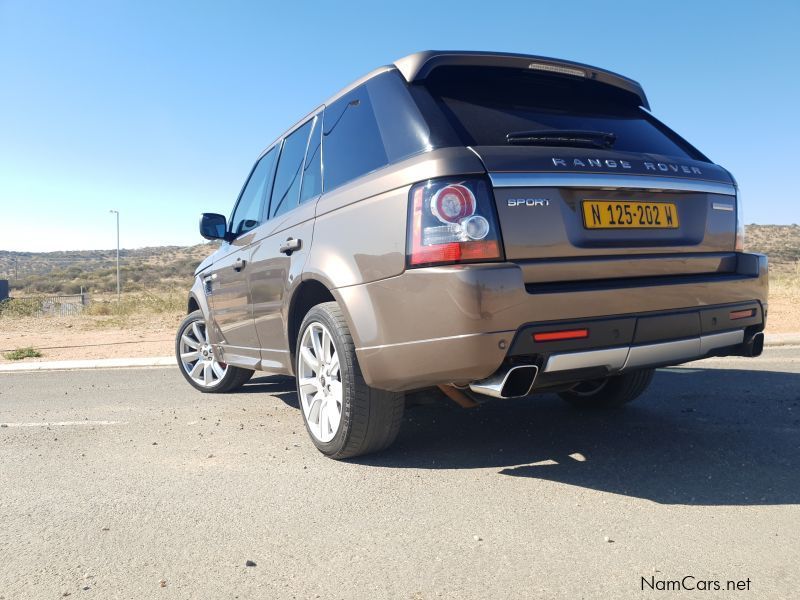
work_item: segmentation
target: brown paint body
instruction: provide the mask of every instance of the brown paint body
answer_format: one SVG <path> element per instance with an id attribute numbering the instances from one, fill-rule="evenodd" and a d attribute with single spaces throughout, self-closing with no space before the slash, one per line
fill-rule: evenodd
<path id="1" fill-rule="evenodd" d="M 293 373 L 290 312 L 310 280 L 323 285 L 340 305 L 350 326 L 364 378 L 374 387 L 399 391 L 483 379 L 498 369 L 521 325 L 697 308 L 711 305 L 758 301 L 766 312 L 768 280 L 766 257 L 735 252 L 736 212 L 714 209 L 714 205 L 737 202 L 731 178 L 717 166 L 701 162 L 709 177 L 670 172 L 636 175 L 640 178 L 619 186 L 619 161 L 596 169 L 586 181 L 552 185 L 547 173 L 561 174 L 556 159 L 546 160 L 547 155 L 564 155 L 564 149 L 533 148 L 449 147 L 421 153 L 367 174 L 267 222 L 221 248 L 198 275 L 192 294 L 209 320 L 212 341 L 229 364 L 278 373 Z M 432 178 L 481 176 L 491 180 L 505 255 L 503 262 L 408 269 L 405 262 L 409 192 L 412 185 Z M 587 230 L 582 223 L 581 200 L 672 201 L 680 212 L 680 228 L 669 230 L 615 231 Z M 430 57 L 418 55 L 415 60 L 397 63 L 407 77 L 421 76 Z M 289 256 L 277 250 L 289 238 L 303 240 L 300 248 Z M 520 176 L 520 185 L 498 183 L 502 174 Z M 540 200 L 531 206 L 511 203 L 519 198 Z M 206 298 L 204 283 L 210 277 L 214 293 Z M 704 192 L 701 183 L 712 187 Z"/>

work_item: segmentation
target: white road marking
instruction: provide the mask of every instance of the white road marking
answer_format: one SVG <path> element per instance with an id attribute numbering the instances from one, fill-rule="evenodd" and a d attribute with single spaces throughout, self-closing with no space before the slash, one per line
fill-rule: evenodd
<path id="1" fill-rule="evenodd" d="M 177 366 L 175 356 L 166 357 L 122 358 L 57 361 L 26 362 L 10 364 L 0 364 L 0 372 L 16 372 L 62 370 L 135 367 Z"/>
<path id="2" fill-rule="evenodd" d="M 71 421 L 49 422 L 37 422 L 15 423 L 0 423 L 0 427 L 37 427 L 60 426 L 87 426 L 104 425 L 127 424 L 127 422 L 113 421 L 87 421 Z"/>

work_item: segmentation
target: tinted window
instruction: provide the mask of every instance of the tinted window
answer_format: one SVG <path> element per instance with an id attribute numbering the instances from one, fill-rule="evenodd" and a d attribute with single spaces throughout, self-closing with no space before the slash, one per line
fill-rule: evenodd
<path id="1" fill-rule="evenodd" d="M 420 152 L 431 149 L 432 145 L 429 128 L 419 110 L 410 95 L 408 86 L 397 71 L 389 71 L 369 80 L 366 85 L 389 164 Z"/>
<path id="2" fill-rule="evenodd" d="M 315 197 L 321 193 L 322 189 L 321 156 L 321 143 L 322 117 L 320 115 L 315 118 L 306 156 L 300 196 L 300 203 Z"/>
<path id="3" fill-rule="evenodd" d="M 240 197 L 233 214 L 230 227 L 232 232 L 236 235 L 242 234 L 254 228 L 260 224 L 261 220 L 262 207 L 269 184 L 276 153 L 273 149 L 259 160 L 252 172 L 250 177 Z"/>
<path id="4" fill-rule="evenodd" d="M 551 129 L 611 132 L 616 135 L 615 150 L 661 154 L 679 157 L 704 158 L 685 141 L 654 119 L 640 107 L 637 96 L 623 90 L 588 80 L 506 68 L 457 66 L 436 68 L 424 84 L 453 128 L 457 131 L 464 145 L 505 145 L 507 133 Z"/>
<path id="5" fill-rule="evenodd" d="M 431 131 L 401 75 L 396 71 L 388 71 L 371 79 L 325 109 L 322 152 L 325 190 L 330 190 L 374 170 L 412 155 L 432 149 L 436 145 L 457 145 L 461 142 L 451 132 L 446 141 L 440 133 L 435 139 L 431 139 Z"/>
<path id="6" fill-rule="evenodd" d="M 270 218 L 285 213 L 298 205 L 302 171 L 309 134 L 313 121 L 308 121 L 296 130 L 285 139 L 278 163 L 270 204 Z"/>
<path id="7" fill-rule="evenodd" d="M 366 86 L 361 86 L 326 108 L 324 114 L 323 143 L 325 189 L 330 190 L 359 176 L 386 165 L 388 161 Z"/>

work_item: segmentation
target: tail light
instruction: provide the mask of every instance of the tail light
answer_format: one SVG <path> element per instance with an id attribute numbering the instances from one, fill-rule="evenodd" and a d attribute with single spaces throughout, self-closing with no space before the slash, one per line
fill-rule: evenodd
<path id="1" fill-rule="evenodd" d="M 502 256 L 499 231 L 492 196 L 487 182 L 481 178 L 455 181 L 432 180 L 415 185 L 410 191 L 408 236 L 407 247 L 408 263 L 410 267 L 444 264 L 501 260 Z"/>
<path id="2" fill-rule="evenodd" d="M 737 190 L 736 201 L 736 226 L 735 249 L 736 252 L 744 252 L 745 230 L 741 194 L 739 190 Z"/>

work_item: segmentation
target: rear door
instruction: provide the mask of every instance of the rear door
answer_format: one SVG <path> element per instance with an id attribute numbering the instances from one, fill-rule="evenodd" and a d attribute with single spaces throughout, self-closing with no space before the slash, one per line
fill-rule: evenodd
<path id="1" fill-rule="evenodd" d="M 249 280 L 252 293 L 254 323 L 260 344 L 260 354 L 263 368 L 284 371 L 291 369 L 287 332 L 288 302 L 290 290 L 300 282 L 303 267 L 312 241 L 315 205 L 321 191 L 321 149 L 320 144 L 322 120 L 320 115 L 304 123 L 288 135 L 284 141 L 277 167 L 270 200 L 266 208 L 268 218 L 261 238 L 253 245 L 252 258 Z"/>
<path id="2" fill-rule="evenodd" d="M 258 234 L 258 229 L 262 221 L 262 210 L 265 194 L 271 183 L 276 151 L 272 150 L 262 157 L 254 167 L 235 207 L 229 226 L 230 230 L 236 237 L 221 249 L 222 257 L 215 262 L 205 277 L 206 289 L 211 290 L 210 303 L 215 329 L 219 337 L 223 357 L 234 364 L 253 367 L 258 365 L 260 358 L 259 344 L 255 329 L 252 308 L 252 299 L 248 281 L 248 271 L 251 267 L 252 246 Z"/>

